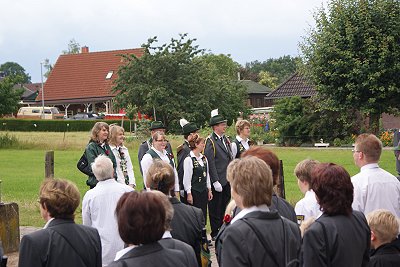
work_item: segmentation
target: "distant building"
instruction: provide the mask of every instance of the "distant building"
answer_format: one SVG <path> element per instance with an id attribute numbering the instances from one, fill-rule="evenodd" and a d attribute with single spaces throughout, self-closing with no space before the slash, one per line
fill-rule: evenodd
<path id="1" fill-rule="evenodd" d="M 144 52 L 143 48 L 110 51 L 94 52 L 89 52 L 89 47 L 82 47 L 81 53 L 60 55 L 44 85 L 44 98 L 45 106 L 56 106 L 62 111 L 69 115 L 84 111 L 89 112 L 102 112 L 109 113 L 116 112 L 113 106 L 113 100 L 117 93 L 112 92 L 113 84 L 117 77 L 117 70 L 125 63 L 121 55 L 134 55 L 138 57 L 142 56 Z M 41 89 L 36 98 L 36 103 L 40 105 L 42 98 Z"/>
<path id="2" fill-rule="evenodd" d="M 247 103 L 249 105 L 254 108 L 265 107 L 266 105 L 265 99 L 266 95 L 272 91 L 273 90 L 265 86 L 251 80 L 240 80 L 239 83 L 243 84 L 247 89 L 248 96 Z"/>

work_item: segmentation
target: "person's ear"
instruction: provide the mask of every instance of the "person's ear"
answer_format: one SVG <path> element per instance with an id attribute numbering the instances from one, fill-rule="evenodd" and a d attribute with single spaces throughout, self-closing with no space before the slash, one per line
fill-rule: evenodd
<path id="1" fill-rule="evenodd" d="M 376 237 L 374 231 L 371 230 L 371 241 L 375 241 L 376 239 Z"/>

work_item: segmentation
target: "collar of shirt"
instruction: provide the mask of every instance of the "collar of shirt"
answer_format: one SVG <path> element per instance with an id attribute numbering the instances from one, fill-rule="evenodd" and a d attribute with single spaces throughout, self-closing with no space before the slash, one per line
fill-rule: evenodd
<path id="1" fill-rule="evenodd" d="M 162 237 L 162 239 L 167 238 L 172 238 L 172 236 L 170 232 L 171 231 L 165 231 Z"/>
<path id="2" fill-rule="evenodd" d="M 110 146 L 111 150 L 115 150 L 113 149 L 118 150 L 119 148 L 126 149 L 126 148 L 124 145 L 120 146 L 110 145 L 112 144 L 108 145 Z"/>
<path id="3" fill-rule="evenodd" d="M 246 139 L 241 138 L 238 134 L 236 137 L 236 139 L 240 142 L 246 142 L 247 143 L 249 139 L 248 138 Z"/>
<path id="4" fill-rule="evenodd" d="M 161 152 L 154 148 L 154 146 L 152 146 L 151 149 L 157 153 L 160 157 L 165 156 L 163 157 L 167 156 L 167 152 L 168 151 L 164 150 Z"/>
<path id="5" fill-rule="evenodd" d="M 256 211 L 269 212 L 270 210 L 266 204 L 265 204 L 258 206 L 254 206 L 247 208 L 245 208 L 242 210 L 232 219 L 231 224 L 232 224 L 238 220 L 242 218 L 249 213 Z"/>
<path id="6" fill-rule="evenodd" d="M 224 136 L 222 134 L 221 136 L 214 132 L 216 136 L 220 139 Z"/>
<path id="7" fill-rule="evenodd" d="M 50 218 L 46 223 L 43 228 L 44 229 L 46 229 L 52 220 L 56 219 L 54 218 Z"/>
<path id="8" fill-rule="evenodd" d="M 101 186 L 99 187 L 107 186 L 112 183 L 117 183 L 117 181 L 116 180 L 112 178 L 108 178 L 108 179 L 100 181 L 97 182 L 99 183 L 95 186 L 97 187 L 97 185 Z"/>
<path id="9" fill-rule="evenodd" d="M 367 164 L 363 166 L 362 166 L 360 170 L 363 171 L 371 169 L 379 168 L 379 167 L 378 163 L 369 163 L 371 164 Z"/>
<path id="10" fill-rule="evenodd" d="M 114 261 L 116 261 L 121 258 L 121 257 L 127 253 L 131 250 L 135 248 L 136 246 L 134 245 L 130 245 L 132 246 L 129 246 L 117 252 L 116 251 L 116 255 Z"/>
<path id="11" fill-rule="evenodd" d="M 203 157 L 204 156 L 200 153 L 198 158 L 196 155 L 192 152 L 194 151 L 190 151 L 190 157 L 195 157 L 199 162 Z"/>

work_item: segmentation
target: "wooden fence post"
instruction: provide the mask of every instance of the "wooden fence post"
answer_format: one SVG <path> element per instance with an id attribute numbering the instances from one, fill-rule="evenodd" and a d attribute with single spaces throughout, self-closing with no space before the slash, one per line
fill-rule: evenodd
<path id="1" fill-rule="evenodd" d="M 283 197 L 281 198 L 285 199 L 285 188 L 284 175 L 283 162 L 281 159 L 280 162 L 279 181 L 277 185 L 277 191 L 278 196 Z"/>
<path id="2" fill-rule="evenodd" d="M 47 151 L 45 157 L 45 178 L 54 178 L 54 151 Z"/>

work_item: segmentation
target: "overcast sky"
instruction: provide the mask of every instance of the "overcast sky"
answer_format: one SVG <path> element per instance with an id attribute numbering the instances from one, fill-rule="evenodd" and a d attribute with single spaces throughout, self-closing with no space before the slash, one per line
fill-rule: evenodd
<path id="1" fill-rule="evenodd" d="M 32 82 L 40 82 L 40 62 L 48 58 L 53 65 L 62 51 L 67 49 L 70 40 L 74 39 L 82 46 L 88 46 L 90 52 L 136 48 L 140 47 L 149 37 L 158 36 L 160 45 L 167 42 L 173 37 L 177 38 L 179 33 L 188 33 L 190 38 L 196 38 L 199 46 L 215 54 L 230 54 L 233 59 L 241 64 L 256 60 L 261 61 L 286 55 L 295 56 L 299 54 L 298 44 L 307 33 L 310 25 L 314 25 L 313 13 L 322 3 L 326 4 L 326 0 L 196 0 L 65 0 L 0 0 L 0 64 L 10 61 L 20 64 L 32 78 Z"/>

